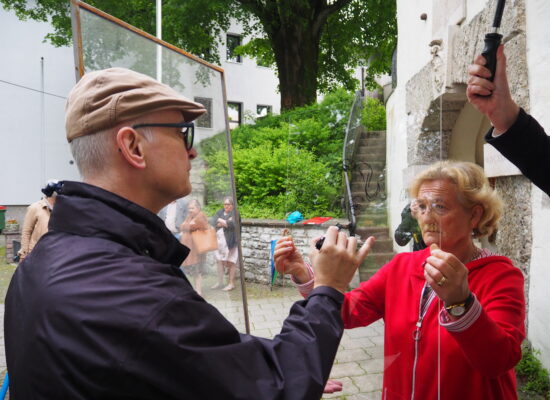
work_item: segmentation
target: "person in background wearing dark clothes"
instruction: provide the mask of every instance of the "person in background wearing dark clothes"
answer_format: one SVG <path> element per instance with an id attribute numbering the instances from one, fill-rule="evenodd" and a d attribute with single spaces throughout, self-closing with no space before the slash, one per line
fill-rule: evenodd
<path id="1" fill-rule="evenodd" d="M 417 221 L 412 215 L 409 202 L 402 211 L 401 214 L 402 221 L 395 231 L 394 236 L 396 243 L 400 246 L 404 246 L 408 244 L 411 239 L 413 239 L 413 251 L 421 250 L 427 247 L 422 238 L 422 233 Z"/>
<path id="2" fill-rule="evenodd" d="M 235 288 L 236 265 L 238 257 L 238 249 L 235 231 L 235 214 L 232 197 L 225 197 L 224 202 L 223 209 L 219 210 L 212 219 L 217 231 L 218 247 L 216 254 L 216 258 L 218 266 L 218 282 L 210 289 L 218 289 L 223 288 L 222 291 L 229 291 Z M 223 279 L 224 281 L 224 273 L 227 269 L 228 283 L 224 288 Z"/>
<path id="3" fill-rule="evenodd" d="M 506 75 L 506 59 L 502 44 L 497 51 L 497 64 L 494 82 L 489 81 L 491 73 L 485 66 L 485 59 L 480 54 L 469 68 L 469 75 L 467 91 L 468 100 L 473 106 L 488 117 L 493 126 L 485 136 L 486 141 L 494 147 L 520 169 L 522 173 L 547 194 L 550 195 L 550 139 L 538 122 L 515 103 L 511 96 Z"/>
<path id="4" fill-rule="evenodd" d="M 49 232 L 38 243 L 30 256 L 15 271 L 6 296 L 4 325 L 6 357 L 10 380 L 10 398 L 21 400 L 60 399 L 179 399 L 319 399 L 332 366 L 343 331 L 341 312 L 344 292 L 358 266 L 366 257 L 373 239 L 357 250 L 357 240 L 329 227 L 323 249 L 314 253 L 315 287 L 307 299 L 294 303 L 279 335 L 271 339 L 242 334 L 210 304 L 197 294 L 179 267 L 190 251 L 180 243 L 156 214 L 170 202 L 191 193 L 190 173 L 191 161 L 198 156 L 193 144 L 194 127 L 191 122 L 206 111 L 202 105 L 189 100 L 167 86 L 145 75 L 121 67 L 86 73 L 68 95 L 66 110 L 66 135 L 83 182 L 62 182 L 50 221 Z"/>

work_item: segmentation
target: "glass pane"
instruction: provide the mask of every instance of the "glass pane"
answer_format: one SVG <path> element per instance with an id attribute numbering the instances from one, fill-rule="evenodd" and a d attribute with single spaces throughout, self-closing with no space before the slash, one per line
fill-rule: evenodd
<path id="1" fill-rule="evenodd" d="M 207 300 L 218 308 L 240 331 L 245 331 L 245 311 L 241 273 L 239 233 L 240 227 L 236 212 L 230 158 L 229 138 L 225 116 L 224 81 L 223 73 L 186 55 L 159 44 L 110 20 L 80 7 L 84 72 L 112 67 L 125 67 L 151 76 L 172 87 L 186 97 L 204 104 L 209 112 L 197 121 L 194 142 L 199 155 L 192 163 L 191 178 L 193 189 L 191 194 L 166 207 L 161 213 L 167 222 L 180 236 L 180 241 L 193 249 L 182 267 L 197 291 Z M 209 230 L 191 233 L 188 223 L 191 216 L 196 215 L 197 211 L 204 213 L 209 223 Z M 221 226 L 221 218 L 228 227 L 225 231 Z M 217 241 L 217 247 L 207 245 Z M 209 159 L 209 163 L 205 163 L 205 157 Z"/>

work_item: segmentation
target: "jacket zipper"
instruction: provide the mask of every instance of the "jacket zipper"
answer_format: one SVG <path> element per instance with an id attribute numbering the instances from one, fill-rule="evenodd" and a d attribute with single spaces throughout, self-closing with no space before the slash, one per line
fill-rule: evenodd
<path id="1" fill-rule="evenodd" d="M 416 372 L 417 363 L 418 359 L 418 354 L 419 342 L 421 338 L 421 329 L 424 316 L 422 313 L 422 308 L 423 304 L 422 304 L 425 287 L 424 285 L 421 292 L 419 304 L 419 316 L 418 320 L 415 325 L 416 327 L 412 334 L 413 340 L 414 340 L 415 352 L 413 364 L 412 377 L 412 385 L 411 400 L 414 400 L 415 394 Z M 428 305 L 426 303 L 425 312 L 427 312 Z M 429 301 L 429 297 L 426 301 L 427 302 Z"/>

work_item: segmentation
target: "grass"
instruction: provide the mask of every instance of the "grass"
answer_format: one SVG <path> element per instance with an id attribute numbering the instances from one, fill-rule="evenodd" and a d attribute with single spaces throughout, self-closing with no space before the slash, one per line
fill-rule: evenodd
<path id="1" fill-rule="evenodd" d="M 13 274 L 15 270 L 16 266 L 12 264 L 7 264 L 5 258 L 5 247 L 0 247 L 0 304 L 3 304 L 10 281 Z"/>

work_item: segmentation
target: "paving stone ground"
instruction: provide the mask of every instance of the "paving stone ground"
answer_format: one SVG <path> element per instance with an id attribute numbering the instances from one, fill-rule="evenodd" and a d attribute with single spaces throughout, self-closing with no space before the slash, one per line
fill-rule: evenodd
<path id="1" fill-rule="evenodd" d="M 345 331 L 329 378 L 344 382 L 343 391 L 324 395 L 322 399 L 363 400 L 379 400 L 381 396 L 383 365 L 383 322 L 379 321 L 369 326 Z M 280 332 L 282 324 L 294 302 L 301 299 L 294 288 L 278 288 L 274 294 L 266 290 L 248 291 L 248 305 L 250 321 L 251 334 L 262 337 L 271 338 Z M 240 329 L 244 332 L 244 320 L 240 309 L 235 313 L 235 302 L 230 302 L 213 298 L 208 299 L 210 294 L 207 290 L 204 294 L 209 301 L 215 305 Z"/>

